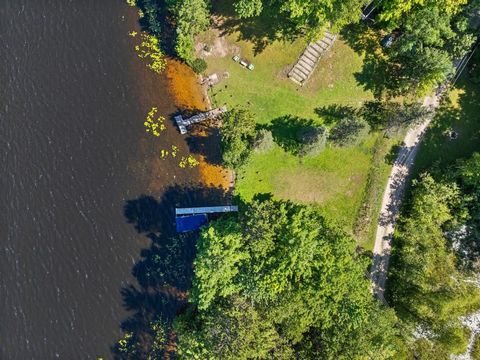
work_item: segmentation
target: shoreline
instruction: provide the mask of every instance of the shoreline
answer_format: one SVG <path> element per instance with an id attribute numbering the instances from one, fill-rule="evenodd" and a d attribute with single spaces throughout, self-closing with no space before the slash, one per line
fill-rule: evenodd
<path id="1" fill-rule="evenodd" d="M 191 154 L 192 152 L 199 162 L 198 168 L 200 181 L 205 185 L 219 188 L 223 188 L 227 192 L 233 192 L 235 176 L 233 171 L 222 166 L 220 161 L 221 157 L 220 140 L 218 129 L 209 122 L 205 124 L 196 124 L 185 140 L 189 145 Z M 194 73 L 192 69 L 185 64 L 176 59 L 169 58 L 165 72 L 168 85 L 168 90 L 175 102 L 176 107 L 181 111 L 189 111 L 194 112 L 205 111 L 211 108 L 211 102 L 206 90 L 201 84 L 200 76 Z M 192 147 L 202 150 L 196 151 L 192 151 Z"/>

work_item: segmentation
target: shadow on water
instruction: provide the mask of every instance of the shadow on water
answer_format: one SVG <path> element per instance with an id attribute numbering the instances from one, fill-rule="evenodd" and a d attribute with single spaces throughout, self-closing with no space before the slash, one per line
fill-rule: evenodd
<path id="1" fill-rule="evenodd" d="M 176 36 L 175 32 L 175 28 L 172 24 L 173 18 L 168 6 L 168 1 L 162 0 L 137 0 L 136 5 L 143 15 L 139 19 L 139 24 L 142 30 L 158 36 L 162 39 L 161 44 L 162 50 L 167 54 L 171 56 L 175 56 L 175 40 Z"/>
<path id="2" fill-rule="evenodd" d="M 124 334 L 131 333 L 134 338 L 128 340 L 137 344 L 134 358 L 142 359 L 147 358 L 147 354 L 153 343 L 155 334 L 152 330 L 152 323 L 159 321 L 168 328 L 176 315 L 187 304 L 187 292 L 191 285 L 193 270 L 192 264 L 195 256 L 195 244 L 199 232 L 194 232 L 183 234 L 177 234 L 175 230 L 175 207 L 211 206 L 231 203 L 231 194 L 220 187 L 206 187 L 200 184 L 192 187 L 173 186 L 167 189 L 159 200 L 151 196 L 143 195 L 136 199 L 128 200 L 124 207 L 124 214 L 127 222 L 133 225 L 138 232 L 143 234 L 150 239 L 150 246 L 141 251 L 141 259 L 134 264 L 132 273 L 138 281 L 138 285 L 127 284 L 121 290 L 124 306 L 132 315 L 121 323 L 121 327 Z M 118 345 L 113 345 L 112 352 L 116 359 L 131 359 L 132 356 L 120 351 Z"/>
<path id="3" fill-rule="evenodd" d="M 205 122 L 197 124 L 193 127 L 186 140 L 190 151 L 194 154 L 202 155 L 207 163 L 214 165 L 223 166 L 222 157 L 220 136 L 220 132 L 215 120 L 209 120 Z"/>

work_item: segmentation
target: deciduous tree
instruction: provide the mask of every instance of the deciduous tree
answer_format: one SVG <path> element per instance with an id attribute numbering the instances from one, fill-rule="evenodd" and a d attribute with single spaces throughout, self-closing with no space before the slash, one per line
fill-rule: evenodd
<path id="1" fill-rule="evenodd" d="M 245 18 L 259 15 L 263 11 L 267 11 L 271 13 L 283 15 L 292 25 L 290 30 L 298 34 L 303 33 L 307 33 L 315 37 L 320 36 L 322 29 L 332 26 L 335 31 L 350 23 L 360 19 L 361 8 L 365 1 L 360 0 L 324 0 L 320 1 L 300 0 L 237 0 L 235 3 L 235 8 L 239 16 Z"/>
<path id="2" fill-rule="evenodd" d="M 253 115 L 249 111 L 241 109 L 233 109 L 224 114 L 222 118 L 222 126 L 220 131 L 221 135 L 221 141 L 223 153 L 223 160 L 226 166 L 234 168 L 243 165 L 250 155 L 255 134 L 255 121 Z"/>

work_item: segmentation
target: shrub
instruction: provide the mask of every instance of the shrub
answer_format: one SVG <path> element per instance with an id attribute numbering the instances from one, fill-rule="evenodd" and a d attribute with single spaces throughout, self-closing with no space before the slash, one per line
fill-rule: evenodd
<path id="1" fill-rule="evenodd" d="M 299 141 L 302 145 L 299 151 L 299 155 L 304 156 L 312 156 L 317 155 L 323 151 L 326 145 L 328 136 L 328 131 L 325 127 L 321 126 L 309 126 L 300 130 L 297 135 Z"/>
<path id="2" fill-rule="evenodd" d="M 203 73 L 207 68 L 207 64 L 205 60 L 200 58 L 196 58 L 196 59 L 192 61 L 190 65 L 194 72 L 198 74 Z"/>
<path id="3" fill-rule="evenodd" d="M 343 119 L 339 122 L 331 129 L 330 138 L 335 145 L 340 146 L 348 146 L 357 144 L 360 141 L 368 134 L 370 128 L 367 122 L 360 117 L 349 117 Z"/>
<path id="4" fill-rule="evenodd" d="M 274 143 L 272 132 L 266 129 L 262 129 L 260 130 L 259 130 L 256 136 L 254 143 L 254 147 L 255 151 L 262 153 L 266 152 L 271 149 L 272 145 L 273 147 L 273 141 Z"/>

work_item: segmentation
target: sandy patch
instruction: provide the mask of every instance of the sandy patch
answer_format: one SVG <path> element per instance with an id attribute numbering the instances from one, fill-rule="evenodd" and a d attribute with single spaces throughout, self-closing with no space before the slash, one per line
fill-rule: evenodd
<path id="1" fill-rule="evenodd" d="M 176 106 L 182 109 L 193 109 L 203 111 L 207 109 L 207 97 L 205 91 L 201 86 L 199 82 L 199 79 L 192 69 L 183 63 L 177 60 L 169 59 L 166 71 L 166 76 L 169 82 L 169 89 L 175 100 Z"/>
<path id="2" fill-rule="evenodd" d="M 343 184 L 338 184 L 338 175 L 334 173 L 310 170 L 297 170 L 293 175 L 291 170 L 279 172 L 274 180 L 275 186 L 278 190 L 278 195 L 283 198 L 291 199 L 297 201 L 305 203 L 324 203 L 330 199 L 343 188 Z"/>
<path id="3" fill-rule="evenodd" d="M 340 180 L 338 174 L 331 172 L 318 170 L 304 169 L 295 169 L 294 171 L 290 170 L 280 171 L 273 180 L 278 196 L 284 198 L 306 203 L 314 203 L 321 204 L 328 201 L 340 193 L 350 197 L 354 195 L 362 178 L 360 175 L 354 175 L 348 179 Z"/>
<path id="4" fill-rule="evenodd" d="M 198 42 L 195 47 L 197 57 L 203 58 L 211 56 L 221 58 L 228 56 L 233 56 L 240 53 L 240 48 L 237 46 L 229 42 L 226 36 L 222 36 L 220 30 L 216 29 L 209 29 L 209 38 Z"/>
<path id="5" fill-rule="evenodd" d="M 206 184 L 215 187 L 221 187 L 227 191 L 233 186 L 234 178 L 233 172 L 230 170 L 214 164 L 208 163 L 203 155 L 200 155 L 199 162 L 200 160 L 199 168 L 201 181 Z"/>

